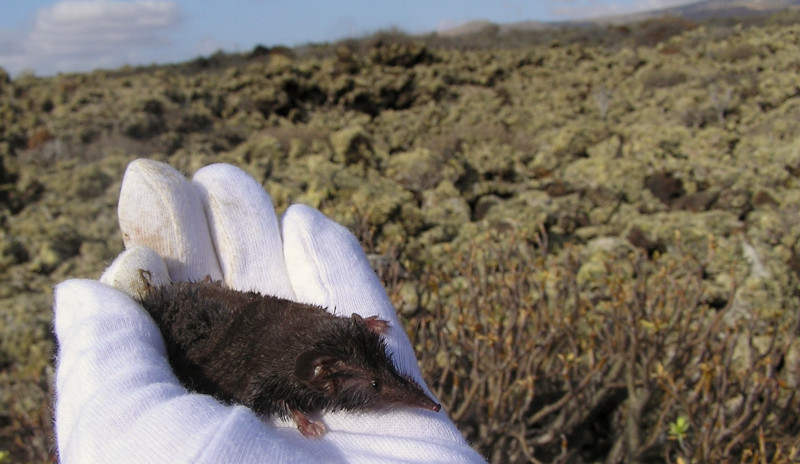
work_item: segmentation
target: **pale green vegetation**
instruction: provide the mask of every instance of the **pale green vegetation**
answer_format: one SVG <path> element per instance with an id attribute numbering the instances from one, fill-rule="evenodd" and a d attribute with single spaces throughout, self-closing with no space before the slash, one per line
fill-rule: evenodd
<path id="1" fill-rule="evenodd" d="M 116 223 L 116 203 L 124 166 L 139 156 L 164 160 L 187 173 L 213 162 L 230 162 L 248 171 L 269 190 L 279 211 L 296 201 L 316 207 L 356 232 L 404 317 L 427 379 L 471 443 L 494 462 L 790 462 L 800 455 L 798 307 L 800 256 L 800 24 L 787 13 L 747 27 L 666 19 L 612 29 L 559 31 L 500 36 L 492 29 L 459 40 L 391 34 L 296 50 L 256 48 L 250 55 L 216 55 L 180 65 L 35 78 L 0 79 L 0 462 L 47 462 L 53 452 L 50 403 L 53 372 L 52 285 L 69 277 L 97 277 L 123 247 Z"/>

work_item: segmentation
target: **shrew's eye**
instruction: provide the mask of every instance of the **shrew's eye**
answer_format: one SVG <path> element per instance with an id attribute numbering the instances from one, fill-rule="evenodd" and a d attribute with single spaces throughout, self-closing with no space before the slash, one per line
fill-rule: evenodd
<path id="1" fill-rule="evenodd" d="M 377 390 L 378 388 L 379 390 L 379 384 L 376 380 L 372 380 L 371 383 L 372 388 Z"/>

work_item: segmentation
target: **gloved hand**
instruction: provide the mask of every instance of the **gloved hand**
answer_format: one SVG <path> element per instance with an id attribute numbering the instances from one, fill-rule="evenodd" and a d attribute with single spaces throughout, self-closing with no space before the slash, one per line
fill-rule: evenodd
<path id="1" fill-rule="evenodd" d="M 287 210 L 280 226 L 269 197 L 255 180 L 233 166 L 218 164 L 198 170 L 191 182 L 166 164 L 140 159 L 128 165 L 119 199 L 119 220 L 126 249 L 105 272 L 99 281 L 71 280 L 58 284 L 55 294 L 55 330 L 58 340 L 56 383 L 56 439 L 62 463 L 170 463 L 189 462 L 230 463 L 365 462 L 475 463 L 485 461 L 468 446 L 445 412 L 405 409 L 382 412 L 340 412 L 323 414 L 321 419 L 328 432 L 318 441 L 301 436 L 292 422 L 260 417 L 244 406 L 223 405 L 210 396 L 190 393 L 180 384 L 170 368 L 160 332 L 145 310 L 131 296 L 143 290 L 142 269 L 149 272 L 150 282 L 157 285 L 171 281 L 198 281 L 208 276 L 238 290 L 251 290 L 330 308 L 346 308 L 365 317 L 376 315 L 397 329 L 387 333 L 387 345 L 399 370 L 413 376 L 425 388 L 412 348 L 381 285 L 354 236 L 312 208 L 296 204 Z"/>

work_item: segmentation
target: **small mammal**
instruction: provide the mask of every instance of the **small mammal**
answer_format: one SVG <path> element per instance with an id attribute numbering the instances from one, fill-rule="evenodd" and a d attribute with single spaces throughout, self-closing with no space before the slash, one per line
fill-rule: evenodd
<path id="1" fill-rule="evenodd" d="M 211 395 L 224 402 L 242 404 L 263 415 L 277 415 L 283 418 L 292 417 L 303 436 L 319 437 L 325 434 L 325 427 L 308 416 L 328 411 L 384 409 L 396 407 L 417 407 L 439 412 L 440 405 L 430 398 L 413 379 L 397 371 L 386 351 L 386 344 L 381 335 L 388 331 L 388 322 L 372 317 L 340 317 L 329 313 L 322 308 L 257 293 L 234 291 L 208 279 L 203 282 L 177 283 L 151 288 L 138 300 L 158 325 L 166 345 L 170 364 L 180 381 L 190 390 Z"/>

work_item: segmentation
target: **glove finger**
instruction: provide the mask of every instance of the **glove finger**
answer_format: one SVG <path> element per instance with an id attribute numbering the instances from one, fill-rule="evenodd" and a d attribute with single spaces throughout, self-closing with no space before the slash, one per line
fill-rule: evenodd
<path id="1" fill-rule="evenodd" d="M 123 291 L 134 298 L 139 298 L 151 286 L 160 286 L 168 284 L 170 280 L 166 266 L 163 260 L 155 251 L 143 246 L 132 246 L 120 254 L 101 276 L 100 281 L 108 285 Z"/>
<path id="2" fill-rule="evenodd" d="M 293 205 L 288 209 L 283 218 L 284 255 L 290 280 L 299 301 L 319 305 L 340 316 L 348 316 L 355 312 L 363 317 L 375 316 L 390 323 L 390 332 L 385 336 L 387 345 L 395 363 L 400 371 L 413 376 L 420 384 L 424 385 L 411 344 L 382 285 L 369 263 L 358 241 L 346 228 L 332 221 L 315 209 L 302 205 Z"/>
<path id="3" fill-rule="evenodd" d="M 179 172 L 164 163 L 139 158 L 129 164 L 124 176 L 119 200 L 118 213 L 124 244 L 128 248 L 138 245 L 145 246 L 153 250 L 163 258 L 172 281 L 199 281 L 208 276 L 217 281 L 222 278 L 202 205 L 195 189 Z"/>
<path id="4" fill-rule="evenodd" d="M 290 299 L 294 297 L 284 261 L 279 225 L 270 197 L 256 181 L 241 169 L 225 164 L 215 164 L 199 169 L 192 179 L 207 216 L 211 237 L 226 285 L 237 290 L 258 292 Z"/>

